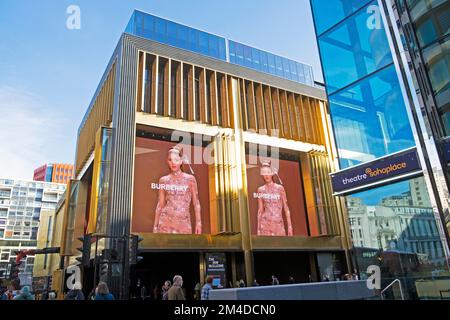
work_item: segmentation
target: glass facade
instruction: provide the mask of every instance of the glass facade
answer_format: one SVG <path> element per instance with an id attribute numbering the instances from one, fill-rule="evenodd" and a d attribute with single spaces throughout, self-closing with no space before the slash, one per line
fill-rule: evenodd
<path id="1" fill-rule="evenodd" d="M 381 18 L 380 25 L 373 26 L 373 15 L 377 10 L 377 1 L 330 0 L 311 0 L 311 4 L 330 107 L 331 115 L 341 170 L 415 146 L 413 135 L 395 66 Z M 416 299 L 439 298 L 439 289 L 425 291 L 438 276 L 441 283 L 450 284 L 447 262 L 438 223 L 430 201 L 424 178 L 421 177 L 346 196 L 353 247 L 354 263 L 362 278 L 367 278 L 367 266 L 376 265 L 381 268 L 381 287 L 384 288 L 396 279 L 400 279 L 407 298 Z M 399 298 L 394 289 L 389 291 L 386 297 Z"/>
<path id="2" fill-rule="evenodd" d="M 425 185 L 425 180 L 422 177 L 398 183 L 349 196 L 346 199 L 349 215 L 350 228 L 354 245 L 354 251 L 357 267 L 360 271 L 361 278 L 365 279 L 369 276 L 366 272 L 368 265 L 378 265 L 381 270 L 382 287 L 385 287 L 395 279 L 400 279 L 409 298 L 438 298 L 434 296 L 421 296 L 424 285 L 436 276 L 448 275 L 446 264 L 446 259 L 438 230 L 437 222 L 433 212 Z"/>
<path id="3" fill-rule="evenodd" d="M 125 32 L 183 49 L 202 54 L 217 59 L 229 62 L 235 64 L 290 80 L 313 86 L 314 82 L 312 67 L 286 58 L 282 57 L 230 40 L 180 24 L 154 16 L 150 14 L 135 10 L 126 28 Z M 226 50 L 226 44 L 228 44 L 228 56 Z"/>
<path id="4" fill-rule="evenodd" d="M 225 38 L 220 37 L 164 19 L 139 11 L 135 10 L 132 17 L 129 22 L 125 32 L 173 46 L 202 54 L 207 56 L 226 61 L 226 51 Z"/>
<path id="5" fill-rule="evenodd" d="M 440 117 L 442 126 L 446 136 L 450 136 L 450 31 L 450 2 L 443 0 L 399 0 L 398 3 L 399 8 L 407 11 L 413 25 L 415 36 L 409 35 L 408 40 L 408 45 L 412 50 L 421 52 Z"/>
<path id="6" fill-rule="evenodd" d="M 367 22 L 371 14 L 369 8 L 377 4 L 375 0 L 356 10 L 347 9 L 348 17 L 318 36 L 318 42 L 324 73 L 327 91 L 329 96 L 332 121 L 334 126 L 341 168 L 344 168 L 397 152 L 415 145 L 399 83 L 394 66 L 384 28 L 369 28 Z M 320 30 L 319 26 L 323 12 L 314 10 L 316 29 Z M 328 2 L 317 0 L 312 2 L 312 7 L 320 9 L 327 6 Z M 339 1 L 343 7 L 353 8 L 352 1 Z"/>
<path id="7" fill-rule="evenodd" d="M 46 210 L 54 210 L 59 199 L 65 190 L 65 185 L 50 183 L 31 181 L 0 179 L 0 240 L 7 245 L 0 247 L 4 260 L 12 259 L 15 255 L 14 251 L 19 249 L 19 245 L 21 248 L 36 247 L 36 242 L 40 219 L 41 211 Z M 32 269 L 32 263 L 27 263 L 25 268 Z M 6 272 L 6 267 L 0 266 L 0 272 Z M 5 254 L 11 250 L 10 256 Z"/>
<path id="8" fill-rule="evenodd" d="M 314 82 L 312 70 L 312 67 L 277 55 L 248 46 L 234 41 L 230 40 L 228 41 L 229 47 L 229 62 L 242 66 L 290 80 L 314 86 Z"/>

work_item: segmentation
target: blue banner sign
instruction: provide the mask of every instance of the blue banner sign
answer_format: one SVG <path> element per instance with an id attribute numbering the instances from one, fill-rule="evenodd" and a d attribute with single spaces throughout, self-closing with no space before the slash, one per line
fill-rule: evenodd
<path id="1" fill-rule="evenodd" d="M 421 167 L 416 148 L 413 148 L 397 153 L 349 168 L 331 174 L 332 184 L 334 195 L 344 195 L 362 191 L 362 189 L 367 189 L 373 186 L 382 184 L 383 182 L 399 180 L 421 174 Z"/>

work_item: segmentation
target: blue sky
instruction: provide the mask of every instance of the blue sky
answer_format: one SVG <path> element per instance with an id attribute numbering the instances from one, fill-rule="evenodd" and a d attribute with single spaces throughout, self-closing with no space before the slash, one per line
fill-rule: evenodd
<path id="1" fill-rule="evenodd" d="M 75 155 L 76 131 L 121 33 L 125 28 L 134 8 L 145 11 L 254 46 L 313 66 L 316 80 L 322 81 L 322 77 L 309 4 L 309 0 L 230 0 L 224 1 L 202 0 L 69 0 L 0 0 L 0 132 L 2 137 L 0 163 L 0 177 L 32 179 L 33 169 L 46 162 L 73 162 Z M 70 30 L 66 28 L 67 15 L 66 10 L 69 5 L 78 5 L 81 10 L 81 30 Z"/>

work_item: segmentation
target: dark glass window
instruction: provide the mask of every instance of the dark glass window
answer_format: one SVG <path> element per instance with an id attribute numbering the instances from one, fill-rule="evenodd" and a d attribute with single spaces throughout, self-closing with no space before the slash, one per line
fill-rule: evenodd
<path id="1" fill-rule="evenodd" d="M 160 58 L 159 62 L 158 75 L 158 94 L 157 98 L 158 102 L 158 108 L 157 112 L 159 115 L 163 115 L 165 105 L 164 88 L 165 80 L 166 82 L 165 75 L 165 68 L 167 61 L 164 59 Z"/>

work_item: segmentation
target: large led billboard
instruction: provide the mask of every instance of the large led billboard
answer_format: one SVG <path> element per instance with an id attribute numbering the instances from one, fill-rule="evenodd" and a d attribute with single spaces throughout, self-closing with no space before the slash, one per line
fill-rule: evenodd
<path id="1" fill-rule="evenodd" d="M 249 205 L 251 224 L 251 231 L 253 235 L 264 236 L 308 236 L 308 229 L 300 164 L 299 158 L 280 154 L 279 158 L 246 156 L 247 176 L 247 189 L 249 200 Z"/>
<path id="2" fill-rule="evenodd" d="M 136 144 L 134 178 L 132 228 L 132 232 L 141 233 L 190 234 L 210 234 L 209 185 L 209 178 L 208 165 L 204 163 L 200 164 L 193 164 L 186 151 L 190 148 L 189 154 L 203 153 L 203 147 L 187 145 L 175 145 L 177 143 L 144 137 L 136 137 Z"/>

